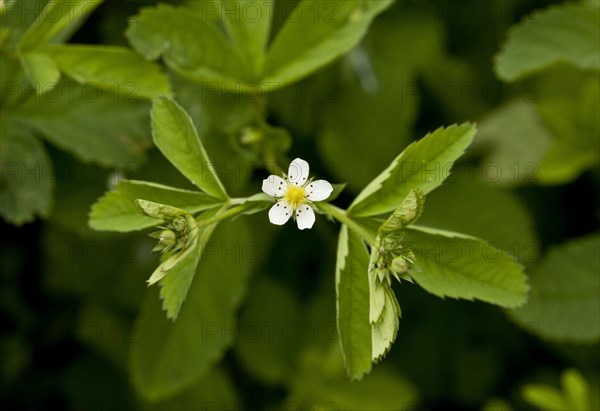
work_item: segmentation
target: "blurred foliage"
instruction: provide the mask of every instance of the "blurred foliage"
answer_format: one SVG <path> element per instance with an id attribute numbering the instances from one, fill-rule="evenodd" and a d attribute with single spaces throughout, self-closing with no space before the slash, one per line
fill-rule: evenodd
<path id="1" fill-rule="evenodd" d="M 446 0 L 400 1 L 388 5 L 349 0 L 340 11 L 338 24 L 317 25 L 334 10 L 306 2 L 303 21 L 284 35 L 290 40 L 273 41 L 298 2 L 293 0 L 270 1 L 273 27 L 255 34 L 218 15 L 219 1 L 122 2 L 115 0 L 70 2 L 48 26 L 48 1 L 0 1 L 0 163 L 0 214 L 3 218 L 0 257 L 0 399 L 1 409 L 131 409 L 482 410 L 598 410 L 600 406 L 598 219 L 600 141 L 598 1 L 518 0 L 454 3 Z M 338 228 L 320 217 L 311 232 L 269 225 L 264 213 L 220 225 L 198 268 L 177 322 L 166 319 L 156 289 L 147 290 L 145 281 L 160 261 L 150 250 L 156 244 L 143 233 L 113 234 L 89 229 L 89 207 L 108 191 L 121 199 L 126 214 L 110 228 L 149 224 L 130 203 L 144 187 L 117 182 L 125 178 L 177 187 L 178 207 L 185 209 L 188 198 L 200 195 L 189 174 L 181 175 L 152 143 L 149 99 L 159 94 L 174 95 L 202 139 L 224 189 L 234 197 L 256 193 L 268 170 L 297 156 L 307 159 L 318 176 L 349 185 L 335 202 L 344 207 L 410 143 L 443 125 L 477 121 L 479 130 L 466 155 L 441 187 L 429 194 L 419 224 L 481 238 L 514 255 L 529 275 L 530 301 L 520 308 L 504 310 L 478 302 L 439 299 L 406 282 L 392 286 L 403 311 L 397 338 L 386 360 L 358 382 L 347 379 L 336 326 L 335 273 Z M 251 83 L 278 82 L 264 94 L 225 93 L 219 83 Z M 165 33 L 175 35 L 182 42 L 165 49 Z M 256 60 L 245 50 L 266 51 L 265 58 Z M 192 54 L 185 45 L 190 41 L 197 44 Z M 198 21 L 215 23 L 211 30 Z"/>

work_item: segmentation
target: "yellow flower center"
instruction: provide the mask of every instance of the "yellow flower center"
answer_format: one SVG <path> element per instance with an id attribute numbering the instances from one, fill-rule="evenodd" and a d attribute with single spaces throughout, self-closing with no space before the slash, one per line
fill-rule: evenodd
<path id="1" fill-rule="evenodd" d="M 294 209 L 301 205 L 305 203 L 305 191 L 304 187 L 294 185 L 290 184 L 286 193 L 284 196 L 284 200 L 288 202 Z"/>

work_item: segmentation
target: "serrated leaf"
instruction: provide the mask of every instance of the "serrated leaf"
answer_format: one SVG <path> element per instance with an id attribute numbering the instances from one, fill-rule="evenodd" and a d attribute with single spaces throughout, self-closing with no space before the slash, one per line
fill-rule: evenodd
<path id="1" fill-rule="evenodd" d="M 418 220 L 424 209 L 425 197 L 420 191 L 415 191 L 411 190 L 399 206 L 388 218 L 381 226 L 378 231 L 385 231 L 383 232 L 396 231 L 402 229 L 412 224 Z"/>
<path id="2" fill-rule="evenodd" d="M 55 63 L 63 72 L 81 83 L 91 83 L 103 89 L 114 91 L 129 99 L 138 98 L 151 98 L 161 95 L 171 95 L 169 82 L 167 77 L 155 63 L 150 62 L 131 50 L 123 47 L 78 45 L 49 45 L 39 49 Z"/>
<path id="3" fill-rule="evenodd" d="M 369 322 L 369 297 L 368 266 L 369 256 L 362 239 L 356 235 L 353 231 L 349 231 L 347 226 L 342 225 L 338 242 L 336 272 L 337 309 L 337 323 L 341 349 L 343 354 L 347 372 L 352 379 L 360 379 L 371 370 L 371 326 Z"/>
<path id="4" fill-rule="evenodd" d="M 225 25 L 234 42 L 245 57 L 253 71 L 254 76 L 258 76 L 264 60 L 265 51 L 269 37 L 273 13 L 274 1 L 253 0 L 221 0 L 221 8 L 223 11 Z"/>
<path id="5" fill-rule="evenodd" d="M 153 100 L 151 115 L 153 136 L 156 145 L 169 161 L 184 175 L 201 190 L 216 198 L 226 199 L 227 195 L 224 188 L 204 147 L 189 116 L 182 107 L 172 100 L 166 97 L 160 97 Z"/>
<path id="6" fill-rule="evenodd" d="M 33 221 L 37 217 L 48 217 L 53 201 L 52 197 L 55 183 L 52 164 L 42 143 L 26 131 L 8 127 L 4 120 L 0 130 L 1 147 L 0 154 L 0 214 L 7 222 L 18 225 Z"/>
<path id="7" fill-rule="evenodd" d="M 447 297 L 471 300 L 475 299 L 509 308 L 520 306 L 525 303 L 529 289 L 523 267 L 515 261 L 513 257 L 478 238 L 454 232 L 413 225 L 408 228 L 406 244 L 416 255 L 416 263 L 421 271 L 411 269 L 410 276 L 425 290 L 440 297 Z"/>
<path id="8" fill-rule="evenodd" d="M 281 87 L 304 77 L 352 49 L 362 38 L 374 18 L 392 4 L 394 0 L 336 0 L 323 3 L 317 0 L 303 0 L 291 14 L 288 20 L 278 33 L 268 52 L 262 76 L 262 83 Z"/>
<path id="9" fill-rule="evenodd" d="M 392 231 L 398 230 L 402 227 L 401 223 L 392 229 L 392 225 L 389 220 L 395 218 L 393 215 L 378 229 L 374 244 L 372 244 L 368 267 L 369 297 L 370 304 L 369 311 L 369 321 L 371 325 L 372 345 L 372 361 L 377 362 L 381 361 L 389 351 L 396 338 L 399 327 L 399 319 L 401 315 L 401 308 L 391 287 L 390 276 L 392 275 L 388 267 L 379 267 L 378 264 L 383 260 L 382 249 L 382 230 L 384 235 L 387 227 Z M 417 199 L 413 191 L 407 197 L 409 203 L 412 196 L 415 199 L 415 207 Z M 398 279 L 397 274 L 393 274 Z"/>
<path id="10" fill-rule="evenodd" d="M 169 271 L 178 271 L 164 278 L 160 282 L 160 297 L 163 301 L 163 308 L 166 312 L 168 318 L 176 320 L 180 310 L 187 296 L 190 287 L 196 273 L 196 266 L 199 260 L 203 255 L 214 231 L 218 224 L 213 224 L 204 228 L 200 231 L 196 249 L 190 253 L 185 265 L 180 268 L 178 263 L 174 268 L 168 267 Z M 219 214 L 224 208 L 217 210 L 208 210 L 202 216 L 202 218 L 209 218 Z"/>
<path id="11" fill-rule="evenodd" d="M 157 225 L 157 220 L 142 215 L 135 203 L 136 198 L 159 203 L 167 203 L 193 213 L 220 206 L 220 201 L 203 193 L 178 189 L 158 184 L 131 180 L 125 180 L 118 183 L 113 190 L 107 193 L 92 206 L 89 221 L 90 227 L 97 230 L 103 230 L 124 232 L 138 230 Z"/>
<path id="12" fill-rule="evenodd" d="M 531 291 L 528 303 L 524 306 L 510 312 L 511 316 L 519 323 L 527 327 L 527 329 L 549 339 L 566 342 L 596 342 L 600 336 L 600 287 L 599 283 L 600 263 L 598 257 L 600 250 L 600 235 L 596 234 L 591 236 L 579 239 L 554 248 L 530 276 Z"/>
<path id="13" fill-rule="evenodd" d="M 139 208 L 142 213 L 154 219 L 167 220 L 177 216 L 183 216 L 188 215 L 186 211 L 182 209 L 168 205 L 146 200 L 142 199 L 136 199 L 135 203 Z"/>
<path id="14" fill-rule="evenodd" d="M 537 12 L 511 29 L 506 43 L 496 57 L 496 64 L 495 69 L 498 76 L 505 81 L 513 81 L 533 72 L 559 62 L 568 62 L 583 70 L 600 69 L 600 27 L 598 23 L 599 13 L 598 8 L 584 2 L 578 2 L 556 6 Z"/>
<path id="15" fill-rule="evenodd" d="M 497 188 L 483 182 L 474 182 L 470 180 L 471 170 L 461 168 L 456 170 L 456 180 L 446 182 L 443 186 L 436 190 L 427 197 L 427 205 L 419 221 L 420 225 L 458 232 L 484 239 L 495 246 L 513 255 L 522 264 L 531 264 L 538 258 L 539 246 L 533 219 L 524 203 L 513 192 Z"/>
<path id="16" fill-rule="evenodd" d="M 209 246 L 205 251 L 196 269 L 196 276 L 189 290 L 186 301 L 174 322 L 165 318 L 157 293 L 153 290 L 148 293 L 135 327 L 136 344 L 131 344 L 130 369 L 134 386 L 143 397 L 150 401 L 157 401 L 177 394 L 190 387 L 209 370 L 212 365 L 222 356 L 224 351 L 235 339 L 235 334 L 230 332 L 235 329 L 235 310 L 245 292 L 252 264 L 239 256 L 227 255 L 223 259 L 219 247 L 225 247 L 234 240 L 243 246 L 251 241 L 246 225 L 240 220 L 223 223 L 215 232 Z M 163 282 L 174 277 L 166 276 Z"/>
<path id="17" fill-rule="evenodd" d="M 455 125 L 445 128 L 441 128 L 408 146 L 393 162 L 360 193 L 348 209 L 348 214 L 357 217 L 366 217 L 382 214 L 394 210 L 408 194 L 412 190 L 420 190 L 423 194 L 427 194 L 440 185 L 447 178 L 454 163 L 471 143 L 475 133 L 475 126 L 467 123 L 460 125 Z"/>
<path id="18" fill-rule="evenodd" d="M 372 358 L 373 362 L 377 362 L 381 361 L 390 349 L 396 338 L 399 327 L 399 319 L 401 315 L 401 309 L 393 291 L 388 283 L 376 283 L 370 290 L 371 294 L 376 293 L 383 299 L 383 303 L 381 312 L 377 321 L 371 323 L 372 331 Z"/>
<path id="19" fill-rule="evenodd" d="M 155 270 L 148 281 L 149 286 L 158 281 L 161 288 L 160 296 L 163 301 L 163 309 L 166 313 L 167 318 L 176 321 L 182 306 L 186 299 L 190 287 L 194 278 L 199 260 L 204 250 L 204 247 L 214 228 L 207 227 L 201 231 L 200 237 L 194 245 L 171 262 L 168 267 L 163 267 L 164 262 Z M 169 263 L 168 259 L 165 263 Z"/>
<path id="20" fill-rule="evenodd" d="M 22 55 L 20 60 L 24 70 L 30 82 L 34 87 L 38 95 L 53 89 L 60 78 L 61 74 L 59 69 L 53 60 L 43 52 L 31 51 Z"/>
<path id="21" fill-rule="evenodd" d="M 26 51 L 57 39 L 64 31 L 70 28 L 73 24 L 77 24 L 81 19 L 89 15 L 103 0 L 80 0 L 76 1 L 64 0 L 53 0 L 48 3 L 35 20 L 22 35 L 18 44 L 18 48 L 20 52 Z"/>
<path id="22" fill-rule="evenodd" d="M 154 8 L 144 8 L 140 13 L 130 24 L 126 33 L 127 37 L 134 48 L 147 59 L 156 59 L 162 56 L 167 66 L 182 75 L 198 82 L 211 82 L 216 87 L 223 85 L 227 88 L 234 90 L 240 87 L 242 83 L 250 79 L 250 70 L 239 52 L 225 36 L 219 27 L 202 14 L 186 8 L 178 8 L 168 5 L 160 5 Z"/>
<path id="23" fill-rule="evenodd" d="M 256 121 L 256 113 L 253 107 L 246 98 L 226 93 L 222 90 L 212 85 L 200 85 L 186 80 L 178 76 L 172 76 L 172 81 L 178 104 L 182 106 L 190 116 L 212 161 L 218 166 L 216 171 L 227 190 L 238 192 L 245 189 L 252 173 L 247 171 L 254 169 L 255 164 L 264 162 L 264 157 L 255 157 L 255 151 L 256 145 L 247 145 L 242 142 L 243 130 L 251 127 Z M 263 143 L 266 135 L 261 133 Z M 198 98 L 199 94 L 205 97 Z"/>

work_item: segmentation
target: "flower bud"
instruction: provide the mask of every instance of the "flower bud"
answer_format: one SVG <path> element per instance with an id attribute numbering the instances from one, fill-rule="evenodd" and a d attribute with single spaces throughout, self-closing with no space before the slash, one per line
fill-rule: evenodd
<path id="1" fill-rule="evenodd" d="M 186 222 L 184 218 L 182 217 L 175 217 L 171 223 L 172 227 L 177 231 L 183 231 L 183 230 L 186 226 Z"/>
<path id="2" fill-rule="evenodd" d="M 408 271 L 409 267 L 407 260 L 402 256 L 397 256 L 392 260 L 391 267 L 392 270 L 397 273 L 404 273 Z"/>
<path id="3" fill-rule="evenodd" d="M 167 246 L 174 244 L 176 241 L 176 237 L 175 233 L 171 230 L 163 230 L 160 234 L 159 238 L 159 242 Z"/>

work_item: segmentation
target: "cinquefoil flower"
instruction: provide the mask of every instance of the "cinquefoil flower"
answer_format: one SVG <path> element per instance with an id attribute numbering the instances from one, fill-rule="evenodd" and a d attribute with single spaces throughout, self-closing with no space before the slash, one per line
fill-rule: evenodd
<path id="1" fill-rule="evenodd" d="M 331 184 L 324 180 L 316 180 L 308 179 L 309 173 L 309 164 L 304 160 L 297 158 L 290 164 L 287 176 L 280 177 L 275 175 L 270 175 L 267 179 L 263 180 L 262 191 L 267 194 L 278 199 L 277 203 L 268 211 L 269 219 L 272 224 L 279 225 L 285 224 L 290 218 L 294 218 L 300 230 L 311 229 L 315 221 L 315 214 L 312 207 L 314 202 L 326 200 L 331 195 L 333 188 Z"/>

